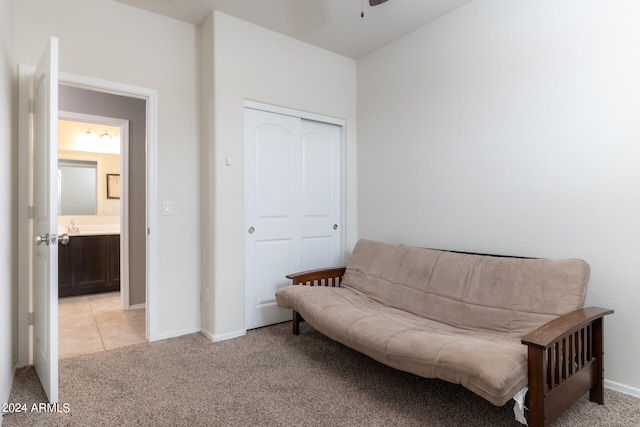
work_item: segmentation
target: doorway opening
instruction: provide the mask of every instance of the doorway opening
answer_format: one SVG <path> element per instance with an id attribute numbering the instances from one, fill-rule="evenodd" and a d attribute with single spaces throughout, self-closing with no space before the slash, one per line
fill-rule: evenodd
<path id="1" fill-rule="evenodd" d="M 149 341 L 157 340 L 157 237 L 155 232 L 157 221 L 157 121 L 158 95 L 156 90 L 61 72 L 59 76 L 59 111 L 69 112 L 85 115 L 120 119 L 120 121 L 101 123 L 101 125 L 119 125 L 121 134 L 128 134 L 128 147 L 121 147 L 124 154 L 121 158 L 126 161 L 120 167 L 127 172 L 122 173 L 120 182 L 122 209 L 127 215 L 122 217 L 128 219 L 122 222 L 122 236 L 127 238 L 127 242 L 123 242 L 121 254 L 123 260 L 122 267 L 129 271 L 122 276 L 128 278 L 128 283 L 122 282 L 122 304 L 124 308 L 134 309 L 145 308 L 145 338 Z"/>
<path id="2" fill-rule="evenodd" d="M 128 245 L 129 251 L 138 254 L 135 258 L 137 263 L 136 273 L 131 269 L 129 274 L 130 282 L 135 281 L 137 290 L 128 303 L 130 308 L 145 308 L 145 340 L 153 341 L 158 339 L 157 301 L 157 266 L 158 260 L 156 228 L 157 224 L 157 121 L 158 95 L 156 90 L 125 84 L 60 72 L 59 77 L 59 89 L 82 90 L 88 93 L 123 97 L 141 103 L 141 121 L 136 124 L 137 132 L 142 134 L 137 160 L 142 166 L 135 171 L 137 191 L 136 197 L 138 204 L 138 214 L 129 226 L 132 231 L 125 235 L 136 233 L 137 241 Z M 20 174 L 19 185 L 21 216 L 27 219 L 30 193 L 30 156 L 29 105 L 31 80 L 36 67 L 21 65 L 19 72 L 20 86 L 19 109 L 21 118 L 19 136 L 20 140 L 19 149 Z M 32 249 L 30 244 L 19 244 L 19 281 L 24 285 L 19 288 L 18 357 L 18 363 L 22 366 L 32 364 L 34 356 L 32 344 L 33 338 L 32 326 L 27 321 L 28 315 L 32 310 L 31 255 Z M 69 112 L 77 111 L 104 117 L 113 117 L 118 115 L 103 111 L 88 111 L 84 109 L 88 104 L 86 99 L 78 98 L 76 108 L 60 104 L 58 109 Z M 29 220 L 19 224 L 20 241 L 31 242 L 32 231 Z M 120 109 L 119 113 L 131 114 L 131 107 Z M 94 103 L 91 107 L 104 108 L 108 103 Z"/>
<path id="3" fill-rule="evenodd" d="M 62 111 L 58 113 L 58 235 L 66 233 L 70 236 L 67 244 L 58 248 L 58 316 L 59 358 L 91 353 L 146 341 L 145 326 L 146 309 L 144 303 L 131 307 L 129 303 L 129 212 L 128 208 L 129 160 L 129 120 Z"/>

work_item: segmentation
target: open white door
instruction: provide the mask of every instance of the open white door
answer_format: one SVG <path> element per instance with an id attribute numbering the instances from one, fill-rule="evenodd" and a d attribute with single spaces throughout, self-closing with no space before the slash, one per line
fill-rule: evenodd
<path id="1" fill-rule="evenodd" d="M 34 250 L 32 259 L 33 295 L 33 349 L 34 365 L 41 383 L 50 403 L 56 403 L 58 399 L 58 268 L 57 203 L 57 144 L 58 78 L 58 39 L 52 37 L 33 76 L 32 131 L 33 151 L 32 155 L 33 233 Z"/>

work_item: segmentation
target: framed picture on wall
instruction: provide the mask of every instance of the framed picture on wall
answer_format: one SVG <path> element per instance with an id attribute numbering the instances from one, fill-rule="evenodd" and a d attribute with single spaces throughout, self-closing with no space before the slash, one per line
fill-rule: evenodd
<path id="1" fill-rule="evenodd" d="M 120 199 L 120 174 L 106 174 L 107 192 L 107 199 Z"/>

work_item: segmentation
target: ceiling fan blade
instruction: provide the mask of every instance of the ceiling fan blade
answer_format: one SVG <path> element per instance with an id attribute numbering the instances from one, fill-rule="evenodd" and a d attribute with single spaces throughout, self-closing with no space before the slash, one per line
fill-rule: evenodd
<path id="1" fill-rule="evenodd" d="M 383 3 L 389 0 L 369 0 L 370 7 L 371 6 L 375 6 Z"/>

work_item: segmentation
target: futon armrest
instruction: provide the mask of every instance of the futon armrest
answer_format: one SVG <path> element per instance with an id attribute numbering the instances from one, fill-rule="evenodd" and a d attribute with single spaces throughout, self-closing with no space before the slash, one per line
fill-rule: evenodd
<path id="1" fill-rule="evenodd" d="M 335 287 L 338 286 L 345 272 L 346 267 L 334 267 L 330 268 L 311 270 L 287 275 L 286 277 L 293 280 L 293 285 L 325 286 L 331 286 Z"/>
<path id="2" fill-rule="evenodd" d="M 535 347 L 544 350 L 549 348 L 556 342 L 567 336 L 568 336 L 581 329 L 587 324 L 593 323 L 594 321 L 614 312 L 613 310 L 599 307 L 590 307 L 573 311 L 550 321 L 522 338 L 522 344 Z"/>
<path id="3" fill-rule="evenodd" d="M 322 269 L 311 270 L 287 275 L 286 277 L 293 280 L 293 285 L 321 286 L 330 287 L 339 287 L 346 269 L 346 267 L 334 267 Z M 305 320 L 293 309 L 293 335 L 299 335 L 299 322 Z"/>
<path id="4" fill-rule="evenodd" d="M 603 371 L 604 367 L 604 316 L 613 313 L 609 308 L 591 307 L 577 310 L 554 319 L 522 338 L 522 344 L 528 345 L 528 373 L 529 427 L 548 427 L 567 408 L 588 391 L 590 400 L 600 404 L 604 403 Z"/>

